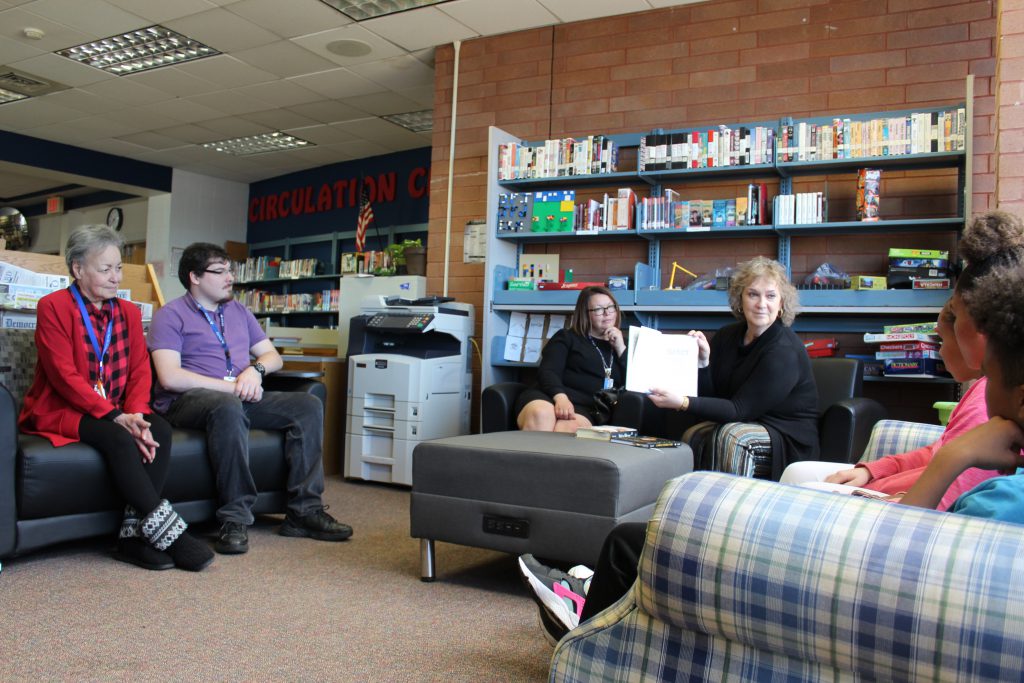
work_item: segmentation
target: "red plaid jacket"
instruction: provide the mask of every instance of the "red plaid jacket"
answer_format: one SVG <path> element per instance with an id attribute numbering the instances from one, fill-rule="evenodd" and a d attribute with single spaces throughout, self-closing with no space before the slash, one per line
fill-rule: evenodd
<path id="1" fill-rule="evenodd" d="M 118 408 L 127 413 L 151 413 L 150 400 L 152 377 L 141 321 L 141 312 L 129 301 L 115 300 L 127 325 L 127 362 L 122 365 L 126 376 L 124 397 L 119 407 L 98 395 L 90 378 L 89 349 L 81 316 L 71 293 L 66 288 L 43 297 L 38 304 L 35 338 L 37 349 L 37 363 L 34 381 L 25 397 L 19 419 L 19 427 L 22 432 L 44 436 L 56 447 L 79 441 L 79 426 L 83 413 L 99 419 Z"/>

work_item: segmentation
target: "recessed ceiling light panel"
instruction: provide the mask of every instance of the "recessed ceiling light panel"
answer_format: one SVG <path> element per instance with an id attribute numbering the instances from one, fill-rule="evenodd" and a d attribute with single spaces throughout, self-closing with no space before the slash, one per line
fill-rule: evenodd
<path id="1" fill-rule="evenodd" d="M 321 0 L 325 3 L 354 20 L 358 21 L 396 13 L 412 9 L 440 4 L 450 0 Z"/>
<path id="2" fill-rule="evenodd" d="M 4 104 L 28 98 L 28 96 L 2 88 L 0 88 L 0 104 Z"/>
<path id="3" fill-rule="evenodd" d="M 125 75 L 220 54 L 217 50 L 195 40 L 159 25 L 148 27 L 57 51 L 58 55 L 119 75 Z"/>
<path id="4" fill-rule="evenodd" d="M 316 146 L 310 142 L 278 131 L 274 132 L 207 143 L 202 144 L 204 148 L 236 156 L 244 156 Z"/>
<path id="5" fill-rule="evenodd" d="M 432 110 L 422 110 L 420 111 L 381 116 L 382 119 L 386 120 L 418 133 L 431 131 L 433 126 Z"/>

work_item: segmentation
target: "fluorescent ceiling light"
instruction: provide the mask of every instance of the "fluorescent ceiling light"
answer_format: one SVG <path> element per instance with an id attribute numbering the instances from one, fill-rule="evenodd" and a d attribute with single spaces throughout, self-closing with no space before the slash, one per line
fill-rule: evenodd
<path id="1" fill-rule="evenodd" d="M 420 111 L 381 116 L 381 118 L 418 133 L 431 131 L 433 125 L 432 110 L 422 110 Z"/>
<path id="2" fill-rule="evenodd" d="M 206 143 L 202 144 L 204 148 L 236 156 L 244 156 L 316 146 L 311 142 L 278 131 L 278 132 L 260 134 L 251 136 Z"/>
<path id="3" fill-rule="evenodd" d="M 57 51 L 57 54 L 118 75 L 124 75 L 221 54 L 217 50 L 162 26 L 155 25 L 150 27 L 136 30 Z"/>
<path id="4" fill-rule="evenodd" d="M 396 13 L 412 9 L 440 4 L 449 0 L 321 0 L 327 4 L 354 20 L 358 21 Z"/>
<path id="5" fill-rule="evenodd" d="M 0 104 L 4 104 L 28 98 L 28 96 L 5 89 L 0 88 Z"/>

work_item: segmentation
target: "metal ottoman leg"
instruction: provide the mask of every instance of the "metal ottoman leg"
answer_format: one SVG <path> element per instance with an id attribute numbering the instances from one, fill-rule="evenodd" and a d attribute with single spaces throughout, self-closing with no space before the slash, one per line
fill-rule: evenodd
<path id="1" fill-rule="evenodd" d="M 434 543 L 433 539 L 420 539 L 421 580 L 425 582 L 432 582 L 435 578 L 435 566 Z"/>

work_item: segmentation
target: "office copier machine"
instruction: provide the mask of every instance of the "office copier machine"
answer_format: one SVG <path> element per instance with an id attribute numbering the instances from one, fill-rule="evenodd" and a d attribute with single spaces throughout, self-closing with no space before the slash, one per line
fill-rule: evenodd
<path id="1" fill-rule="evenodd" d="M 349 338 L 346 443 L 344 475 L 349 478 L 412 485 L 412 451 L 422 441 L 469 433 L 471 386 L 472 382 L 470 340 L 474 327 L 474 313 L 472 304 L 456 303 L 447 298 L 428 297 L 411 301 L 392 296 L 364 296 L 361 307 L 362 314 L 352 318 Z"/>

